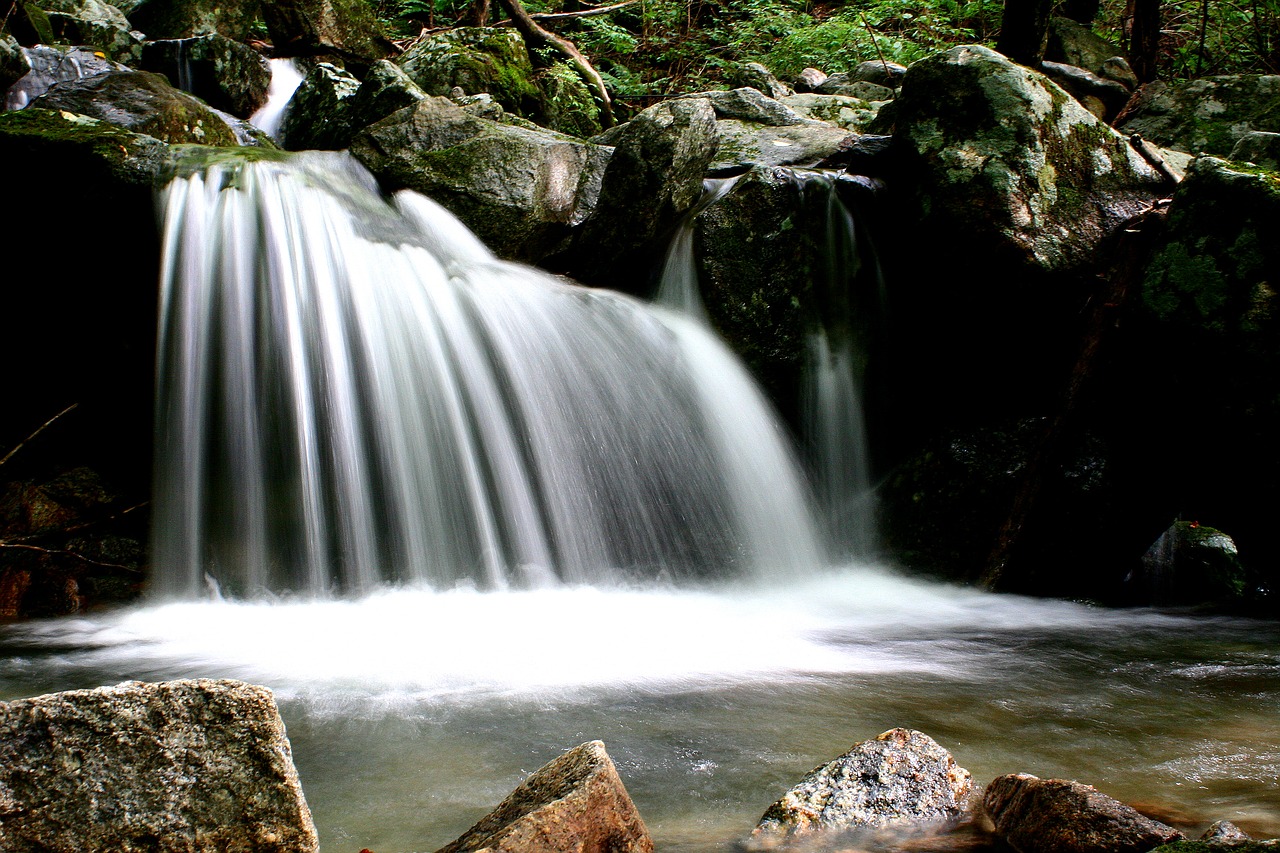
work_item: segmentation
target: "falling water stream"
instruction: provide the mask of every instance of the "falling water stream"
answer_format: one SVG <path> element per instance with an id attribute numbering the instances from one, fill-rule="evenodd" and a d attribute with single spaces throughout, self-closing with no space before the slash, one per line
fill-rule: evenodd
<path id="1" fill-rule="evenodd" d="M 918 727 L 940 741 L 981 781 L 1015 770 L 1080 779 L 1197 828 L 1224 817 L 1260 835 L 1280 835 L 1280 626 L 1243 620 L 1028 600 L 906 579 L 884 566 L 826 559 L 786 437 L 741 367 L 696 320 L 499 262 L 442 209 L 411 193 L 384 198 L 367 176 L 342 157 L 267 158 L 188 170 L 167 191 L 155 508 L 158 599 L 114 612 L 6 627 L 0 634 L 0 699 L 137 679 L 234 676 L 275 690 L 325 851 L 435 850 L 454 838 L 537 767 L 581 741 L 603 739 L 662 850 L 720 851 L 745 836 L 766 806 L 811 767 L 892 726 Z"/>

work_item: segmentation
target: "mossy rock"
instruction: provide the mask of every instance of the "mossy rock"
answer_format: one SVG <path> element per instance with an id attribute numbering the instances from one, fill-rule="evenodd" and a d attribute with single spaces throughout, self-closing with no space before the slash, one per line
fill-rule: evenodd
<path id="1" fill-rule="evenodd" d="M 543 124 L 551 130 L 586 139 L 601 133 L 600 108 L 592 92 L 571 65 L 566 62 L 559 62 L 542 71 L 535 79 L 543 94 L 541 112 Z"/>
<path id="2" fill-rule="evenodd" d="M 1194 154 L 1205 154 L 1227 157 L 1241 137 L 1252 131 L 1280 132 L 1280 75 L 1222 75 L 1181 83 L 1154 82 L 1142 86 L 1125 112 L 1126 119 L 1116 127 L 1125 134 L 1139 133 L 1146 139 L 1160 146 Z"/>
<path id="3" fill-rule="evenodd" d="M 525 44 L 519 33 L 511 29 L 467 27 L 424 36 L 409 46 L 397 61 L 409 76 L 428 94 L 447 97 L 456 86 L 469 96 L 488 92 L 507 110 L 528 117 L 535 117 L 540 113 L 542 95 L 533 80 L 534 72 Z"/>
<path id="4" fill-rule="evenodd" d="M 246 42 L 252 37 L 263 6 L 262 0 L 142 0 L 124 11 L 135 28 L 145 33 L 148 39 L 181 39 L 213 33 L 217 33 L 237 41 Z"/>
<path id="5" fill-rule="evenodd" d="M 271 0 L 262 4 L 262 16 L 277 54 L 288 56 L 335 56 L 361 70 L 370 63 L 389 56 L 394 48 L 384 33 L 371 5 L 367 0 Z"/>
<path id="6" fill-rule="evenodd" d="M 903 158 L 904 189 L 911 194 L 910 214 L 941 239 L 997 261 L 1016 263 L 1027 271 L 1060 275 L 1094 263 L 1101 243 L 1130 217 L 1150 206 L 1162 189 L 1162 179 L 1125 140 L 1049 79 L 982 46 L 961 46 L 913 63 L 892 106 L 882 111 L 872 131 L 891 131 Z"/>
<path id="7" fill-rule="evenodd" d="M 37 45 L 54 43 L 56 39 L 47 13 L 39 6 L 30 0 L 18 0 L 8 7 L 4 20 L 4 31 L 10 34 L 19 44 L 30 47 Z"/>
<path id="8" fill-rule="evenodd" d="M 281 124 L 280 137 L 285 147 L 291 150 L 318 149 L 325 150 L 337 150 L 347 147 L 353 132 L 351 122 L 350 107 L 361 84 L 351 73 L 328 62 L 318 62 L 307 72 L 287 106 Z"/>
<path id="9" fill-rule="evenodd" d="M 164 142 L 222 145 L 238 145 L 238 139 L 228 122 L 198 99 L 172 87 L 164 76 L 147 72 L 120 71 L 106 73 L 59 85 L 33 101 L 33 106 L 77 113 L 108 121 L 130 131 L 149 135 Z"/>
<path id="10" fill-rule="evenodd" d="M 134 64 L 140 57 L 143 45 L 141 40 L 133 33 L 131 24 L 116 7 L 100 0 L 44 0 L 44 4 L 56 42 L 98 49 L 109 59 L 127 64 Z"/>
<path id="11" fill-rule="evenodd" d="M 348 124 L 353 134 L 400 110 L 414 105 L 426 97 L 426 93 L 397 65 L 388 60 L 379 60 L 371 65 L 355 94 L 348 104 Z"/>
<path id="12" fill-rule="evenodd" d="M 17 42 L 11 35 L 0 36 L 0 90 L 6 90 L 30 71 L 30 64 L 25 53 Z"/>
<path id="13" fill-rule="evenodd" d="M 840 95 L 827 95 L 815 93 L 792 94 L 781 99 L 782 103 L 805 118 L 827 122 L 854 133 L 865 134 L 879 112 L 880 105 L 862 99 Z"/>
<path id="14" fill-rule="evenodd" d="M 142 66 L 147 70 L 164 74 L 174 84 L 205 101 L 210 106 L 246 120 L 265 103 L 271 79 L 271 69 L 262 54 L 250 47 L 215 33 L 189 39 L 153 41 L 147 44 L 142 55 Z"/>

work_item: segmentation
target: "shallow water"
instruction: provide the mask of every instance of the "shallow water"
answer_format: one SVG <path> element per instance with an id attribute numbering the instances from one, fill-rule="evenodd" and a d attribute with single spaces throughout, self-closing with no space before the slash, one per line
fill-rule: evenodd
<path id="1" fill-rule="evenodd" d="M 6 628 L 0 636 L 0 699 L 112 683 L 131 678 L 236 677 L 271 686 L 280 701 L 300 775 L 326 851 L 434 850 L 456 837 L 529 773 L 567 748 L 590 739 L 603 739 L 662 850 L 719 851 L 744 838 L 769 803 L 811 768 L 895 725 L 917 728 L 938 739 L 981 784 L 1007 771 L 1078 779 L 1199 832 L 1215 819 L 1228 818 L 1258 836 L 1280 836 L 1280 624 L 1141 611 L 1114 611 L 976 592 L 899 578 L 881 568 L 855 567 L 785 586 L 557 588 L 517 592 L 390 590 L 357 601 L 175 604 Z"/>

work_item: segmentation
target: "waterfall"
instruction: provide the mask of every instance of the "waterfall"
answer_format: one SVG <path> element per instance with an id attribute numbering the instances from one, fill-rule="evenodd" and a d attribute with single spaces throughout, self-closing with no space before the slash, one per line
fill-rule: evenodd
<path id="1" fill-rule="evenodd" d="M 832 173 L 797 168 L 786 171 L 800 191 L 815 196 L 821 214 L 809 226 L 819 233 L 813 238 L 823 253 L 822 272 L 813 283 L 817 305 L 806 340 L 801 421 L 828 551 L 838 557 L 869 557 L 877 551 L 876 511 L 864 410 L 863 393 L 868 349 L 883 312 L 883 281 L 872 247 L 859 237 L 860 231 L 854 216 L 835 190 L 838 177 Z M 654 300 L 703 324 L 710 324 L 700 293 L 694 243 L 697 216 L 731 192 L 739 177 L 705 180 L 703 197 L 675 231 Z"/>
<path id="2" fill-rule="evenodd" d="M 210 581 L 230 593 L 360 591 L 387 581 L 490 588 L 639 577 L 696 578 L 729 574 L 794 576 L 820 561 L 800 477 L 783 433 L 741 367 L 714 336 L 684 319 L 612 292 L 586 289 L 493 257 L 451 214 L 411 191 L 384 200 L 371 176 L 344 154 L 311 154 L 216 164 L 174 179 L 164 195 L 164 244 L 158 362 L 154 555 L 159 593 L 190 596 Z"/>
<path id="3" fill-rule="evenodd" d="M 249 122 L 273 137 L 278 137 L 283 121 L 284 114 L 290 100 L 302 81 L 303 77 L 295 59 L 269 59 L 271 78 L 268 90 L 266 103 L 250 117 Z"/>

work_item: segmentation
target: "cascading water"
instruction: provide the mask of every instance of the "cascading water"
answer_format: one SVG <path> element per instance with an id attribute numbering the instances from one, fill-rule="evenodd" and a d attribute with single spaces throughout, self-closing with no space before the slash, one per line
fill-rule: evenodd
<path id="1" fill-rule="evenodd" d="M 493 588 L 554 578 L 578 583 L 625 576 L 795 575 L 819 564 L 804 492 L 781 431 L 742 369 L 715 338 L 694 324 L 613 293 L 583 289 L 496 259 L 450 215 L 420 195 L 400 192 L 389 206 L 366 171 L 342 155 L 310 155 L 288 161 L 222 164 L 174 180 L 165 196 L 165 242 L 159 359 L 154 551 L 160 593 L 193 595 L 209 577 L 231 592 L 367 590 L 382 581 L 422 581 L 440 589 L 467 582 Z"/>
<path id="2" fill-rule="evenodd" d="M 278 136 L 282 125 L 285 111 L 292 96 L 302 82 L 302 75 L 295 60 L 286 58 L 270 59 L 271 79 L 268 90 L 266 103 L 250 117 L 250 122 L 261 130 L 274 137 Z"/>

